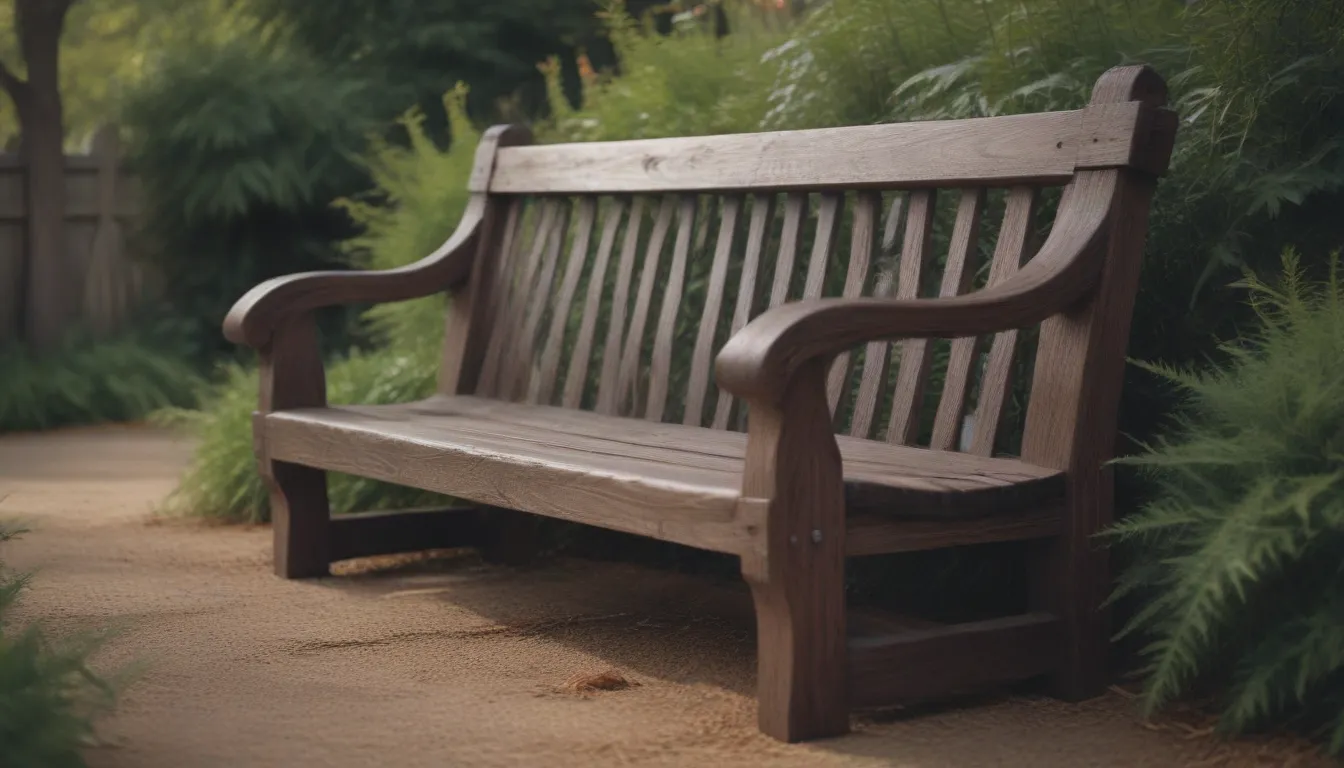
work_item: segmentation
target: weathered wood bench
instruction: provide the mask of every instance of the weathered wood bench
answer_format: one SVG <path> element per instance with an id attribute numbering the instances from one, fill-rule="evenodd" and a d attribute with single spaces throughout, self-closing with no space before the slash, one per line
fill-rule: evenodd
<path id="1" fill-rule="evenodd" d="M 1088 539 L 1112 517 L 1111 457 L 1125 351 L 1152 191 L 1168 162 L 1176 126 L 1160 77 L 1144 67 L 1106 72 L 1085 109 L 1069 112 L 792 132 L 532 147 L 523 128 L 495 127 L 480 142 L 461 228 L 438 250 L 417 263 L 390 271 L 300 274 L 268 281 L 241 298 L 224 323 L 228 338 L 261 351 L 261 393 L 254 424 L 256 453 L 271 491 L 276 571 L 288 578 L 324 576 L 333 560 L 397 550 L 471 544 L 480 531 L 461 510 L 329 516 L 324 471 L 339 471 L 444 493 L 483 505 L 576 521 L 739 556 L 757 610 L 760 729 L 788 742 L 845 733 L 851 709 L 1048 674 L 1061 698 L 1086 698 L 1104 689 L 1107 634 L 1101 605 L 1109 584 L 1104 556 Z M 844 584 L 845 558 L 1009 540 L 1031 541 L 1031 612 L 995 620 L 918 628 L 888 637 L 849 638 Z M 328 406 L 312 312 L 330 304 L 405 300 L 445 291 L 452 295 L 438 396 L 402 405 Z M 996 453 L 1012 403 L 1014 370 L 1031 381 L 1017 459 Z M 1034 235 L 1055 194 L 1058 209 L 1042 243 Z M 943 220 L 935 203 L 939 186 L 955 188 Z M 980 224 L 998 218 L 997 238 L 980 243 Z M 941 398 L 929 398 L 931 370 L 942 371 Z M 1024 348 L 1036 337 L 1033 374 Z"/>

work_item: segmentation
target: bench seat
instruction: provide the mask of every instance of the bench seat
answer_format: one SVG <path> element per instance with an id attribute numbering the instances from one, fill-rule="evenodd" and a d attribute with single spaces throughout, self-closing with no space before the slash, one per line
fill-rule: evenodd
<path id="1" fill-rule="evenodd" d="M 740 552 L 747 536 L 737 514 L 748 436 L 742 433 L 622 418 L 555 407 L 519 404 L 469 396 L 441 396 L 409 404 L 294 409 L 266 414 L 264 427 L 269 458 L 440 492 L 477 503 L 545 515 L 657 538 L 716 551 Z M 1063 473 L 1011 459 L 984 457 L 839 437 L 851 531 L 888 527 L 902 520 L 918 523 L 963 518 L 967 531 L 1003 528 L 1000 520 L 986 526 L 974 518 L 1007 517 L 1034 533 L 1054 520 L 1063 497 Z M 860 535 L 850 545 L 850 554 L 869 553 L 875 545 Z M 907 525 L 916 538 L 930 526 Z M 914 541 L 897 550 L 922 548 Z"/>

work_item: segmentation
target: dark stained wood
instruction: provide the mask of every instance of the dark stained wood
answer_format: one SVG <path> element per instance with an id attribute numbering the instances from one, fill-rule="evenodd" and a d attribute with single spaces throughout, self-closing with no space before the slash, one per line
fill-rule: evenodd
<path id="1" fill-rule="evenodd" d="M 849 262 L 842 296 L 849 298 L 862 296 L 868 281 L 868 274 L 877 240 L 878 217 L 881 200 L 879 193 L 861 191 L 856 197 L 852 219 Z M 841 395 L 849 390 L 848 381 L 852 373 L 852 355 L 846 351 L 839 354 L 832 365 L 828 379 L 828 402 L 831 409 L 835 414 Z"/>
<path id="2" fill-rule="evenodd" d="M 346 559 L 438 549 L 448 549 L 479 545 L 482 539 L 476 517 L 477 510 L 467 507 L 366 512 L 340 515 L 330 518 L 329 557 L 332 562 Z"/>
<path id="3" fill-rule="evenodd" d="M 1061 509 L 1047 512 L 1033 512 L 961 519 L 904 519 L 878 511 L 866 513 L 850 513 L 847 520 L 847 555 L 851 557 L 917 551 L 1007 541 L 1042 539 L 1058 535 L 1064 527 Z"/>
<path id="4" fill-rule="evenodd" d="M 685 283 L 687 262 L 697 215 L 697 201 L 694 195 L 684 195 L 680 199 L 678 217 L 678 229 L 673 249 L 673 256 L 667 281 L 664 286 L 659 319 L 650 362 L 649 387 L 644 418 L 651 421 L 662 421 L 666 406 L 671 369 L 672 344 L 676 318 L 680 306 Z"/>
<path id="5" fill-rule="evenodd" d="M 1061 537 L 1041 544 L 1034 556 L 1032 595 L 1034 605 L 1062 616 L 1065 639 L 1053 676 L 1053 689 L 1060 698 L 1081 699 L 1101 694 L 1107 682 L 1108 613 L 1101 607 L 1111 587 L 1106 552 L 1093 537 L 1113 520 L 1113 473 L 1108 463 L 1113 456 L 1126 351 L 1155 178 L 1132 169 L 1079 172 L 1079 184 L 1094 179 L 1117 190 L 1098 253 L 1103 261 L 1095 292 L 1042 323 L 1022 445 L 1022 456 L 1033 463 L 1068 471 L 1068 499 L 1065 511 L 1066 529 Z M 1141 100 L 1154 109 L 1166 103 L 1165 83 L 1148 68 L 1129 67 L 1110 70 L 1096 83 L 1092 104 Z M 1037 263 L 1039 254 L 1022 272 Z"/>
<path id="6" fill-rule="evenodd" d="M 720 315 L 727 274 L 737 222 L 744 200 L 739 196 L 730 196 L 724 199 L 718 236 L 706 292 L 706 300 L 701 319 L 692 359 L 683 424 L 699 427 L 702 423 L 706 391 L 710 381 L 714 336 Z"/>
<path id="7" fill-rule="evenodd" d="M 790 133 L 521 148 L 526 132 L 501 127 L 485 134 L 469 184 L 471 196 L 457 234 L 427 258 L 401 270 L 303 275 L 273 280 L 244 295 L 225 320 L 228 337 L 260 349 L 261 381 L 253 444 L 274 508 L 276 572 L 287 577 L 322 576 L 335 557 L 471 543 L 491 553 L 531 551 L 537 515 L 591 524 L 738 556 L 757 609 L 759 727 L 789 742 L 844 733 L 852 707 L 939 696 L 1048 672 L 1057 695 L 1075 700 L 1101 691 L 1105 683 L 1107 562 L 1091 537 L 1111 519 L 1112 480 L 1109 469 L 1125 349 L 1155 178 L 1165 171 L 1176 126 L 1161 79 L 1143 67 L 1114 68 L 1099 80 L 1090 105 L 1078 112 Z M 1030 551 L 1031 614 L 954 626 L 859 620 L 846 641 L 845 558 L 1004 541 L 1025 541 Z M 437 396 L 407 404 L 328 406 L 312 310 L 333 303 L 410 299 L 446 290 L 454 293 Z M 324 472 L 336 471 L 440 492 L 479 505 L 476 512 L 329 517 Z M 1016 328 L 1042 326 L 1020 460 L 990 457 L 1009 382 Z M 938 189 L 963 189 L 938 298 L 918 298 L 929 258 L 932 202 Z M 969 290 L 986 187 L 1012 186 L 986 288 Z M 710 428 L 703 428 L 714 339 L 721 320 L 745 196 L 752 198 L 729 341 L 713 360 L 719 387 Z M 916 435 L 929 364 L 928 339 L 955 340 L 929 449 L 907 445 Z M 683 424 L 666 424 L 673 349 L 685 332 L 695 336 Z M 954 452 L 978 353 L 974 338 L 997 333 L 985 370 L 970 451 Z M 821 298 L 834 267 L 845 194 L 856 194 L 844 296 Z M 1061 183 L 1064 190 L 1049 236 L 1029 261 L 1037 191 Z M 710 260 L 699 327 L 677 327 L 688 279 L 702 274 L 699 259 Z M 903 347 L 886 441 L 869 440 L 883 404 L 892 342 Z M 801 239 L 816 194 L 816 233 L 799 301 L 790 302 Z M 594 413 L 583 411 L 599 326 L 607 314 Z M 899 188 L 883 232 L 881 258 L 874 257 L 879 193 Z M 853 395 L 852 435 L 835 435 L 835 398 Z M 903 195 L 907 219 L 898 284 L 888 261 L 900 227 Z M 768 254 L 777 192 L 785 192 L 778 253 Z M 628 193 L 661 194 L 651 232 L 644 231 L 645 201 Z M 849 354 L 865 345 L 864 370 L 851 394 Z M 713 206 L 725 191 L 713 253 L 708 252 Z M 871 298 L 861 298 L 875 259 L 879 268 Z M 668 264 L 662 255 L 675 216 L 678 224 Z M 572 239 L 566 232 L 573 195 L 579 196 Z M 600 212 L 595 263 L 587 264 Z M 572 306 L 587 273 L 583 308 Z M 614 278 L 608 267 L 620 239 Z M 655 300 L 661 310 L 646 335 Z"/>
<path id="8" fill-rule="evenodd" d="M 1019 336 L 1017 329 L 1009 329 L 996 334 L 991 345 L 981 382 L 970 451 L 975 454 L 987 456 L 992 454 L 1011 384 L 1010 379 Z M 1016 187 L 1010 191 L 1005 210 L 1004 220 L 990 268 L 989 285 L 996 286 L 1008 279 L 1019 270 L 1030 249 L 1031 232 L 1038 200 L 1037 189 L 1029 187 Z"/>
<path id="9" fill-rule="evenodd" d="M 927 339 L 920 336 L 910 336 L 901 343 L 900 361 L 891 411 L 886 432 L 887 442 L 907 445 L 912 444 L 916 436 L 932 350 Z M 932 256 L 932 227 L 937 194 L 931 190 L 918 190 L 910 196 L 896 295 L 896 299 L 913 300 L 918 296 L 922 275 Z"/>
<path id="10" fill-rule="evenodd" d="M 877 414 L 878 400 L 886 386 L 889 369 L 891 343 L 883 340 L 869 342 L 865 351 L 865 360 L 857 393 L 849 434 L 855 437 L 866 438 L 871 437 L 872 427 Z M 884 260 L 894 252 L 897 235 L 901 221 L 904 199 L 896 196 L 892 201 L 887 215 L 881 247 Z M 895 280 L 895 271 L 884 267 L 879 274 L 873 293 L 873 298 L 886 298 L 890 296 Z"/>
<path id="11" fill-rule="evenodd" d="M 735 334 L 748 323 L 754 304 L 759 274 L 760 260 L 765 243 L 767 228 L 773 217 L 774 207 L 774 195 L 756 195 L 752 197 L 751 216 L 748 228 L 747 242 L 742 264 L 736 304 L 731 322 L 731 334 Z M 721 393 L 717 401 L 713 422 L 714 429 L 725 429 L 729 426 L 734 400 L 726 393 Z"/>
<path id="12" fill-rule="evenodd" d="M 626 316 L 629 304 L 629 291 L 643 218 L 644 199 L 636 196 L 631 204 L 615 285 L 613 289 L 612 309 L 604 348 L 602 368 L 600 375 L 598 398 L 595 410 L 600 413 L 613 414 L 617 409 L 623 333 L 626 327 Z"/>
<path id="13" fill-rule="evenodd" d="M 790 742 L 841 735 L 849 730 L 849 700 L 846 659 L 847 622 L 844 577 L 846 535 L 841 454 L 832 429 L 832 414 L 827 402 L 825 360 L 812 360 L 793 381 L 782 402 L 762 407 L 752 403 L 741 492 L 750 520 L 762 519 L 763 536 L 753 541 L 756 550 L 742 556 L 742 572 L 752 589 L 757 621 L 758 669 L 757 677 L 758 723 L 761 731 L 781 741 Z"/>
<path id="14" fill-rule="evenodd" d="M 652 231 L 641 271 L 641 276 L 636 301 L 622 354 L 615 391 L 614 412 L 624 415 L 631 397 L 640 364 L 640 357 L 644 339 L 644 333 L 652 300 L 661 255 L 675 208 L 675 196 L 668 195 L 663 198 Z"/>
<path id="15" fill-rule="evenodd" d="M 961 429 L 966 397 L 971 377 L 971 366 L 978 355 L 977 337 L 954 339 L 950 352 L 942 395 L 939 400 L 930 445 L 935 450 L 956 450 Z M 940 296 L 953 296 L 966 293 L 978 267 L 978 242 L 981 217 L 985 200 L 985 190 L 979 188 L 963 190 L 947 258 Z"/>
<path id="16" fill-rule="evenodd" d="M 1145 155 L 1132 140 L 1144 110 L 1113 110 L 1099 119 L 1086 110 L 951 121 L 936 121 L 756 134 L 517 147 L 501 151 L 489 189 L 495 193 L 658 192 L 854 188 L 920 185 L 936 179 L 952 186 L 1007 184 L 1024 180 L 1066 181 L 1081 157 L 1090 167 L 1122 167 Z"/>
<path id="17" fill-rule="evenodd" d="M 942 628 L 906 631 L 886 639 L 866 638 L 852 640 L 848 643 L 850 704 L 855 707 L 875 707 L 939 697 L 1036 676 L 1050 669 L 1061 650 L 1060 621 L 1048 613 L 1034 613 L 1005 618 L 946 626 Z"/>
<path id="18" fill-rule="evenodd" d="M 583 316 L 566 379 L 562 403 L 565 408 L 576 408 L 580 407 L 584 386 L 588 378 L 593 340 L 610 257 L 622 216 L 629 205 L 626 200 L 618 200 L 608 207 L 594 267 L 589 281 Z"/>
<path id="19" fill-rule="evenodd" d="M 561 355 L 563 351 L 564 333 L 567 326 L 574 295 L 587 260 L 591 235 L 596 215 L 597 200 L 591 196 L 580 200 L 573 243 L 558 296 L 552 310 L 551 325 L 540 363 L 540 368 L 529 391 L 529 400 L 535 402 L 550 403 L 558 382 L 558 372 Z"/>

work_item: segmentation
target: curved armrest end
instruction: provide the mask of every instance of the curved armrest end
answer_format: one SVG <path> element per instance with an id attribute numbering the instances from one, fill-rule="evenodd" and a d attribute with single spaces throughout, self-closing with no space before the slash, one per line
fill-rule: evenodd
<path id="1" fill-rule="evenodd" d="M 323 307 L 352 303 L 383 303 L 418 298 L 458 286 L 469 277 L 476 240 L 484 214 L 484 196 L 473 197 L 455 233 L 432 254 L 407 266 L 382 271 L 332 271 L 301 273 L 273 278 L 254 287 L 238 300 L 225 317 L 222 330 L 229 341 L 259 349 L 268 344 L 276 328 L 289 317 Z"/>
<path id="2" fill-rule="evenodd" d="M 1028 264 L 1003 283 L 968 294 L 949 298 L 898 300 L 877 298 L 811 300 L 782 305 L 761 315 L 732 336 L 716 358 L 716 380 L 725 390 L 748 401 L 781 402 L 798 369 L 809 360 L 838 354 L 868 341 L 909 338 L 953 338 L 975 336 L 1034 325 L 1069 308 L 1096 286 L 1105 260 L 1106 226 L 1121 177 L 1114 170 L 1083 173 L 1069 186 L 1049 238 Z"/>

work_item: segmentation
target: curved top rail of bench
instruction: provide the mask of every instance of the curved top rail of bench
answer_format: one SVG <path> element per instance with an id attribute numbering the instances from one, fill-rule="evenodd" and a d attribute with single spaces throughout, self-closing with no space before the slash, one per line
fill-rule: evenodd
<path id="1" fill-rule="evenodd" d="M 1163 173 L 1167 159 L 1153 133 L 1154 121 L 1166 121 L 1170 113 L 1138 100 L 1092 104 L 1081 110 L 944 121 L 932 121 L 763 133 L 591 143 L 515 146 L 498 150 L 488 192 L 507 194 L 646 193 L 745 190 L 809 190 L 1029 183 L 1063 184 L 1079 170 L 1130 167 L 1156 174 Z"/>

